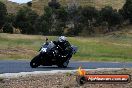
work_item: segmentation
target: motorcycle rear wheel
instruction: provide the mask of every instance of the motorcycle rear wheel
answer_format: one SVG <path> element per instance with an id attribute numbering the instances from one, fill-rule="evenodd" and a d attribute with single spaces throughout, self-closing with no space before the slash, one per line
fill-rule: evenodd
<path id="1" fill-rule="evenodd" d="M 66 61 L 62 63 L 58 63 L 60 64 L 56 65 L 60 68 L 67 68 L 68 64 L 69 64 L 69 60 Z"/>

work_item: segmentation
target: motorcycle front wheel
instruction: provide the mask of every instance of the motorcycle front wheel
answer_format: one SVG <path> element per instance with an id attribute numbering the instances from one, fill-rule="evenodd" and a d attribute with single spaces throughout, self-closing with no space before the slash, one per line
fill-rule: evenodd
<path id="1" fill-rule="evenodd" d="M 39 60 L 40 56 L 38 55 L 32 59 L 30 63 L 30 66 L 33 68 L 37 68 L 39 65 Z"/>

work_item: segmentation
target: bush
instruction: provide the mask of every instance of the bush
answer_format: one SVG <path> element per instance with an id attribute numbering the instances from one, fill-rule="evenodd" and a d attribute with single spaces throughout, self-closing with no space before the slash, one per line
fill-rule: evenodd
<path id="1" fill-rule="evenodd" d="M 14 24 L 16 25 L 13 25 L 17 28 L 21 29 L 23 34 L 36 34 L 36 29 L 34 27 L 35 22 L 38 17 L 37 13 L 32 10 L 31 9 L 27 7 L 24 7 L 20 9 L 17 13 Z"/>
<path id="2" fill-rule="evenodd" d="M 15 20 L 15 14 L 10 14 L 8 13 L 6 17 L 6 22 L 11 23 L 13 24 Z"/>
<path id="3" fill-rule="evenodd" d="M 58 9 L 60 6 L 59 2 L 58 2 L 55 0 L 50 0 L 52 1 L 48 3 L 48 6 L 55 9 Z"/>
<path id="4" fill-rule="evenodd" d="M 0 1 L 0 30 L 6 21 L 7 10 L 5 4 Z"/>
<path id="5" fill-rule="evenodd" d="M 97 20 L 97 19 L 99 16 L 99 11 L 95 9 L 97 8 L 93 7 L 85 7 L 83 8 L 82 9 L 81 14 L 83 19 L 81 20 L 85 21 L 90 20 L 90 21 Z"/>
<path id="6" fill-rule="evenodd" d="M 126 20 L 129 19 L 131 24 L 132 22 L 132 0 L 126 0 L 126 2 L 123 7 L 120 11 L 120 12 Z"/>
<path id="7" fill-rule="evenodd" d="M 13 28 L 11 23 L 5 23 L 3 27 L 4 28 L 2 28 L 4 33 L 13 33 Z"/>
<path id="8" fill-rule="evenodd" d="M 101 23 L 106 22 L 108 23 L 108 29 L 110 30 L 112 26 L 121 25 L 123 21 L 123 16 L 116 11 L 118 10 L 115 10 L 111 7 L 107 6 L 107 7 L 101 9 L 100 14 L 100 21 Z"/>
<path id="9" fill-rule="evenodd" d="M 82 31 L 81 35 L 86 35 L 84 36 L 88 35 L 87 36 L 92 34 L 93 32 L 94 34 L 94 26 L 96 26 L 97 22 L 98 17 L 99 19 L 99 11 L 94 7 L 84 7 L 83 9 L 82 7 L 81 14 L 81 23 Z M 87 32 L 86 33 L 86 31 L 87 31 Z"/>
<path id="10" fill-rule="evenodd" d="M 32 7 L 32 1 L 28 1 L 30 2 L 27 2 L 27 6 L 30 7 Z"/>
<path id="11" fill-rule="evenodd" d="M 52 16 L 53 12 L 52 8 L 48 7 L 44 7 L 44 14 L 37 19 L 35 23 L 35 29 L 37 29 L 37 33 L 45 35 L 49 35 L 52 30 L 51 27 L 52 29 L 52 21 L 53 23 Z"/>
<path id="12" fill-rule="evenodd" d="M 22 7 L 17 13 L 16 16 L 11 14 L 9 14 L 6 16 L 7 20 L 8 26 L 11 24 L 16 28 L 20 29 L 22 34 L 34 34 L 53 35 L 61 35 L 76 36 L 80 35 L 85 36 L 93 34 L 96 32 L 96 28 L 99 27 L 103 29 L 103 26 L 105 26 L 104 30 L 106 27 L 107 32 L 110 32 L 112 28 L 122 24 L 123 20 L 123 16 L 116 10 L 109 6 L 107 6 L 103 8 L 100 10 L 98 10 L 94 7 L 89 7 L 91 6 L 85 7 L 80 7 L 75 3 L 73 3 L 66 7 L 62 7 L 56 0 L 50 0 L 52 1 L 48 3 L 49 6 L 44 7 L 44 11 L 43 15 L 39 16 L 30 8 L 31 2 L 28 2 L 29 6 Z M 123 10 L 120 10 L 120 13 L 125 14 L 126 17 L 128 18 L 132 17 L 127 11 L 131 11 L 131 9 L 128 9 L 128 7 L 124 5 Z M 5 25 L 6 27 L 7 25 L 7 24 Z"/>

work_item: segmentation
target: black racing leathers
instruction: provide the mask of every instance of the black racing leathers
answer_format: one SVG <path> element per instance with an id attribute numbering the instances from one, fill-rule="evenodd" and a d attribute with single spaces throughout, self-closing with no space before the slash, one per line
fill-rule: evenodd
<path id="1" fill-rule="evenodd" d="M 71 54 L 72 49 L 71 51 L 71 46 L 69 42 L 67 41 L 61 42 L 57 41 L 53 41 L 53 42 L 58 48 L 58 52 L 59 50 L 60 56 L 68 57 L 67 56 L 70 52 Z"/>

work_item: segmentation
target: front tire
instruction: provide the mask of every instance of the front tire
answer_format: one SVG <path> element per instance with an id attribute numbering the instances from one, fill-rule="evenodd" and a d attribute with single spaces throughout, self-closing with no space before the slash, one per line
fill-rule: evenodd
<path id="1" fill-rule="evenodd" d="M 38 54 L 37 56 L 32 59 L 30 63 L 30 66 L 33 68 L 37 68 L 39 65 L 39 61 L 38 61 L 40 57 L 39 56 Z"/>

